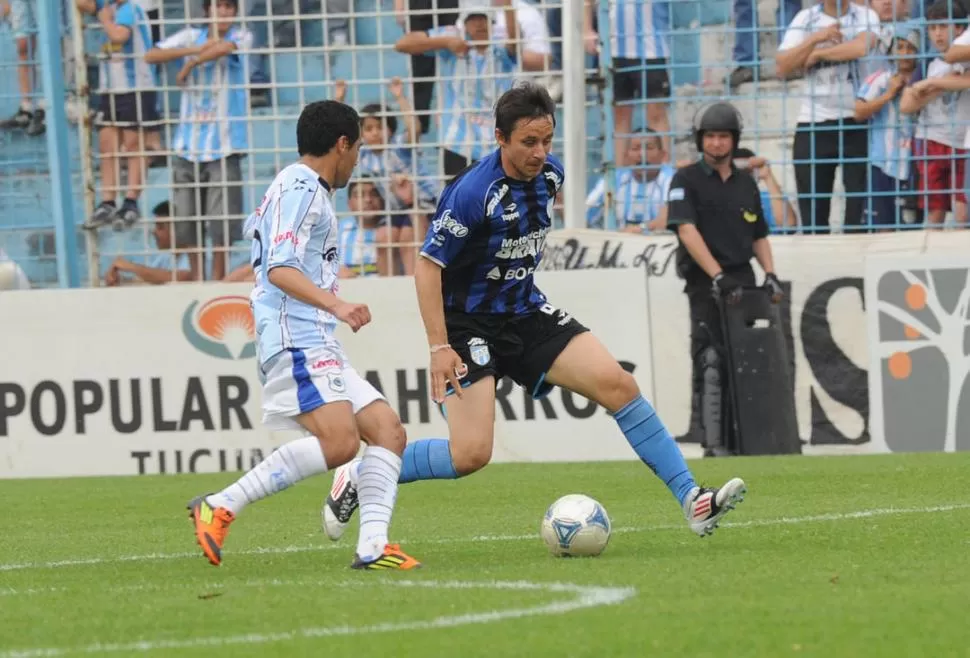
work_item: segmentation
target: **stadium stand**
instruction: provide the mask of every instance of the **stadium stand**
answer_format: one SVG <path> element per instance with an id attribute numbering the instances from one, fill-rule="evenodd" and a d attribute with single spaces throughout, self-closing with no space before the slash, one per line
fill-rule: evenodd
<path id="1" fill-rule="evenodd" d="M 439 60 L 431 109 L 427 132 L 421 136 L 399 103 L 414 104 L 412 59 L 399 43 L 405 35 L 402 0 L 357 0 L 348 7 L 339 1 L 242 0 L 235 22 L 237 30 L 248 35 L 243 77 L 231 83 L 246 99 L 240 108 L 242 210 L 225 207 L 217 222 L 239 221 L 253 208 L 274 173 L 295 156 L 295 121 L 304 103 L 343 93 L 348 103 L 389 119 L 397 130 L 375 142 L 370 163 L 362 157 L 362 172 L 378 179 L 384 210 L 413 227 L 406 250 L 418 239 L 433 195 L 446 178 L 440 151 L 457 138 L 439 133 L 438 117 L 452 71 Z M 669 166 L 696 157 L 689 127 L 697 108 L 714 99 L 729 99 L 739 107 L 745 120 L 744 146 L 768 162 L 785 200 L 798 198 L 792 149 L 801 103 L 816 92 L 812 76 L 783 82 L 777 74 L 775 58 L 782 30 L 776 25 L 778 0 L 756 1 L 756 62 L 735 61 L 737 33 L 735 11 L 745 11 L 746 2 L 725 0 L 652 0 L 653 17 L 666 22 L 653 27 L 664 44 L 670 96 L 620 102 L 632 108 L 632 132 L 649 126 L 649 105 L 665 105 L 669 124 L 661 125 Z M 101 162 L 95 116 L 105 84 L 98 78 L 105 34 L 96 16 L 82 17 L 73 4 L 64 2 L 57 38 L 61 38 L 69 106 L 73 212 L 86 285 L 100 285 L 115 258 L 150 259 L 155 251 L 150 220 L 83 230 L 99 197 Z M 0 246 L 23 269 L 34 286 L 56 285 L 53 214 L 47 192 L 50 173 L 45 137 L 9 125 L 0 131 Z M 623 166 L 615 146 L 626 136 L 616 132 L 614 114 L 603 110 L 618 91 L 611 73 L 620 63 L 600 39 L 598 56 L 586 55 L 587 192 L 604 180 L 608 199 L 614 193 L 616 167 Z M 562 4 L 557 0 L 517 0 L 511 5 L 519 24 L 514 75 L 539 77 L 560 97 L 564 87 L 557 68 L 563 65 L 561 28 Z M 158 109 L 163 123 L 160 150 L 144 136 L 139 144 L 149 166 L 137 207 L 142 218 L 151 218 L 151 208 L 176 198 L 172 185 L 180 106 L 188 89 L 178 83 L 179 62 L 170 62 L 157 68 Z M 9 15 L 0 30 L 0 117 L 14 116 L 21 101 L 14 72 L 21 65 Z M 151 28 L 163 39 L 188 26 L 206 26 L 203 2 L 166 0 L 161 6 L 144 5 L 148 17 L 161 17 Z M 507 81 L 490 60 L 473 75 L 457 70 L 458 90 L 490 100 Z M 926 9 L 918 2 L 871 0 L 887 34 L 911 14 L 918 19 Z M 856 86 L 881 63 L 893 63 L 893 55 L 873 49 L 854 71 Z M 601 21 L 648 0 L 605 0 L 591 11 Z M 231 246 L 227 272 L 246 264 L 249 248 L 242 239 Z M 489 9 L 495 22 L 491 39 L 505 43 L 504 6 L 495 2 Z M 832 225 L 838 231 L 846 203 L 839 180 L 832 195 Z M 627 76 L 650 82 L 659 67 L 634 63 L 625 69 Z M 213 247 L 211 240 L 196 249 L 205 259 L 197 274 L 212 277 Z M 930 40 L 923 38 L 920 72 L 935 54 Z M 608 203 L 602 227 L 617 228 L 616 210 Z M 407 271 L 407 256 L 402 250 L 392 265 L 399 274 Z M 387 230 L 378 237 L 396 248 L 401 234 Z M 915 218 L 915 210 L 907 207 L 889 229 Z M 350 218 L 346 192 L 337 194 L 338 210 Z M 831 164 L 866 164 L 866 159 L 846 160 L 840 155 Z M 181 216 L 177 206 L 172 216 L 177 223 L 202 218 Z M 473 4 L 463 0 L 457 11 L 475 12 Z M 403 81 L 403 93 L 392 92 L 396 78 Z M 394 147 L 382 152 L 379 142 L 387 139 Z M 739 67 L 752 69 L 750 76 L 737 74 Z M 802 219 L 800 231 L 816 230 Z M 786 15 L 798 3 L 785 1 Z M 572 225 L 586 225 L 585 215 Z"/>

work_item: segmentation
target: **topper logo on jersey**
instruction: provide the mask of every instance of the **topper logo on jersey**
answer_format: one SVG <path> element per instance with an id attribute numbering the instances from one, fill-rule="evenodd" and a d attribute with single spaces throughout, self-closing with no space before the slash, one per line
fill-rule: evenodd
<path id="1" fill-rule="evenodd" d="M 446 231 L 450 233 L 457 238 L 462 238 L 468 235 L 468 228 L 464 226 L 452 217 L 450 209 L 444 211 L 441 217 L 435 219 L 432 223 L 432 228 L 435 233 L 439 233 Z"/>
<path id="2" fill-rule="evenodd" d="M 517 210 L 517 204 L 513 203 L 504 208 L 504 212 L 502 216 L 503 221 L 508 222 L 516 221 L 520 218 L 520 214 Z"/>
<path id="3" fill-rule="evenodd" d="M 503 184 L 489 202 L 486 209 L 486 214 L 490 217 L 496 208 L 507 193 L 509 189 L 508 185 Z"/>
<path id="4" fill-rule="evenodd" d="M 545 237 L 548 232 L 549 228 L 544 228 L 532 232 L 522 237 L 516 238 L 503 239 L 501 246 L 495 256 L 498 259 L 518 259 L 528 257 L 536 257 L 542 250 L 545 241 Z"/>
<path id="5" fill-rule="evenodd" d="M 223 296 L 212 299 L 200 306 L 200 302 L 194 301 L 187 308 L 182 317 L 182 330 L 189 343 L 198 350 L 215 358 L 231 360 L 252 358 L 256 357 L 255 332 L 255 325 L 249 301 L 245 296 Z"/>

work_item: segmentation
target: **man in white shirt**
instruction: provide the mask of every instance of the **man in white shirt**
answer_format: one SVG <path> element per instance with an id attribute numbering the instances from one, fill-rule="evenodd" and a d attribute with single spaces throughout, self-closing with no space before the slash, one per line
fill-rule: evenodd
<path id="1" fill-rule="evenodd" d="M 829 228 L 830 202 L 837 168 L 841 166 L 843 183 L 847 196 L 844 219 L 844 226 L 858 226 L 862 224 L 866 205 L 868 137 L 867 126 L 854 120 L 855 96 L 864 77 L 860 61 L 869 53 L 886 51 L 888 44 L 878 15 L 870 8 L 843 0 L 826 0 L 798 13 L 787 30 L 775 60 L 779 76 L 787 77 L 802 69 L 806 70 L 804 96 L 799 113 L 793 153 L 801 223 L 810 231 L 827 232 Z"/>

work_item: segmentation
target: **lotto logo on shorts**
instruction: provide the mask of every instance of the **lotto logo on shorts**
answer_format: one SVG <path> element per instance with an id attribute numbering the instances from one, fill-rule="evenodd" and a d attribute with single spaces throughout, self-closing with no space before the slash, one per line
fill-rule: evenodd
<path id="1" fill-rule="evenodd" d="M 312 370 L 316 371 L 335 368 L 339 369 L 343 367 L 342 361 L 335 359 L 327 359 L 323 360 L 319 360 L 310 365 Z"/>
<path id="2" fill-rule="evenodd" d="M 869 380 L 873 447 L 896 451 L 943 451 L 970 450 L 970 400 L 967 396 L 966 385 L 970 369 L 967 335 L 968 313 L 970 309 L 970 270 L 965 263 L 943 263 L 937 258 L 872 259 L 867 263 L 865 304 L 869 323 L 870 365 Z"/>
<path id="3" fill-rule="evenodd" d="M 256 356 L 255 325 L 249 299 L 241 296 L 222 296 L 204 302 L 194 301 L 187 308 L 183 315 L 182 322 L 183 333 L 189 343 L 199 351 L 215 358 L 233 360 L 254 358 Z"/>

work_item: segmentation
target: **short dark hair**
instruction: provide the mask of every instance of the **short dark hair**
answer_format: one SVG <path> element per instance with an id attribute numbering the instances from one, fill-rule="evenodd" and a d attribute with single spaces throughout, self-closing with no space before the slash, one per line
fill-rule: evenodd
<path id="1" fill-rule="evenodd" d="M 516 83 L 513 87 L 502 94 L 495 105 L 495 128 L 506 138 L 510 137 L 517 121 L 521 119 L 536 119 L 548 116 L 552 119 L 554 127 L 556 122 L 555 117 L 556 106 L 546 88 L 533 82 L 525 81 Z"/>
<path id="2" fill-rule="evenodd" d="M 927 9 L 926 14 L 926 19 L 932 21 L 940 21 L 949 20 L 964 21 L 968 18 L 966 10 L 962 4 L 958 2 L 949 2 L 946 0 L 938 0 Z"/>
<path id="3" fill-rule="evenodd" d="M 663 148 L 663 141 L 659 132 L 649 127 L 645 127 L 639 129 L 634 132 L 634 135 L 647 139 L 656 140 L 661 148 Z"/>
<path id="4" fill-rule="evenodd" d="M 223 0 L 203 0 L 203 11 L 208 14 L 210 11 L 212 4 L 214 3 L 218 4 L 218 2 Z M 236 9 L 238 14 L 238 0 L 224 0 L 233 5 Z"/>
<path id="5" fill-rule="evenodd" d="M 362 125 L 365 118 L 373 118 L 384 122 L 392 134 L 396 133 L 397 125 L 397 119 L 395 116 L 388 114 L 386 108 L 381 103 L 372 103 L 364 106 L 360 111 Z"/>
<path id="6" fill-rule="evenodd" d="M 346 137 L 353 144 L 360 139 L 360 120 L 356 111 L 348 105 L 332 100 L 323 100 L 308 104 L 302 111 L 297 124 L 297 143 L 299 155 L 322 156 L 330 152 L 341 137 Z"/>
<path id="7" fill-rule="evenodd" d="M 153 216 L 158 217 L 171 217 L 171 211 L 170 202 L 166 200 L 159 203 L 152 209 Z"/>
<path id="8" fill-rule="evenodd" d="M 352 180 L 347 187 L 348 198 L 353 195 L 356 189 L 359 185 L 368 184 L 372 185 L 375 191 L 382 201 L 383 202 L 384 198 L 377 180 L 368 174 L 364 174 L 356 179 Z"/>

